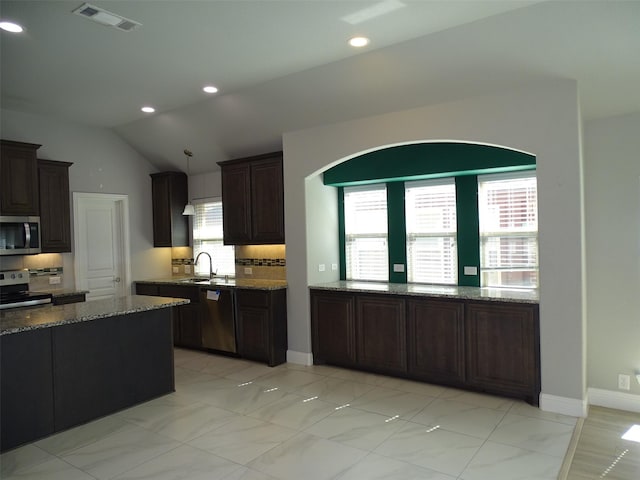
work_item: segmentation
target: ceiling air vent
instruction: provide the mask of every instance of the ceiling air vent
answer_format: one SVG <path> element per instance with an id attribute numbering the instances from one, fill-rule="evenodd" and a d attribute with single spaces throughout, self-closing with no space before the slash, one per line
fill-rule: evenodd
<path id="1" fill-rule="evenodd" d="M 141 23 L 134 21 L 87 3 L 85 3 L 75 9 L 72 13 L 91 20 L 103 25 L 114 27 L 123 31 L 131 31 L 142 25 Z"/>

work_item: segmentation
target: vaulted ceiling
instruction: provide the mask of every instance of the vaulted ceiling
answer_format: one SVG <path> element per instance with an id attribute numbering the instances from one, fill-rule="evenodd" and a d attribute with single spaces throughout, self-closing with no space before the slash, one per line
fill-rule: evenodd
<path id="1" fill-rule="evenodd" d="M 396 0 L 241 0 L 90 1 L 93 5 L 143 24 L 129 33 L 99 24 L 72 13 L 83 1 L 1 1 L 0 18 L 21 23 L 26 30 L 21 34 L 0 33 L 2 108 L 48 115 L 112 129 L 160 169 L 185 169 L 183 148 L 193 150 L 192 173 L 216 170 L 216 161 L 280 149 L 282 132 L 489 93 L 554 78 L 577 79 L 582 113 L 586 119 L 640 111 L 640 1 Z M 350 47 L 346 41 L 357 33 L 369 37 L 372 43 L 361 49 Z M 201 91 L 205 84 L 214 84 L 220 91 L 210 96 Z M 157 108 L 154 114 L 143 114 L 139 108 L 147 103 Z"/>

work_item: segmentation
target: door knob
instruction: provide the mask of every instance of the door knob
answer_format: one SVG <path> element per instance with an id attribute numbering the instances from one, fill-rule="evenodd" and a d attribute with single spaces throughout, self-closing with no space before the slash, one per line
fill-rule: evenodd
<path id="1" fill-rule="evenodd" d="M 120 277 L 115 277 L 114 280 L 114 282 L 119 283 L 121 281 Z"/>

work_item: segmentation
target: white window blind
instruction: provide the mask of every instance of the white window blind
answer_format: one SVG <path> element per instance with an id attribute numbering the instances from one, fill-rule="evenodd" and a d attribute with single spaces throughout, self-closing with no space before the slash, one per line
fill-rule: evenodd
<path id="1" fill-rule="evenodd" d="M 481 286 L 537 288 L 538 284 L 537 187 L 535 171 L 515 174 L 489 175 L 479 177 L 479 219 L 481 247 Z"/>
<path id="2" fill-rule="evenodd" d="M 369 186 L 344 187 L 344 213 L 346 253 L 346 276 L 348 280 L 365 280 L 388 281 L 387 207 L 386 186 L 382 185 L 367 185 Z"/>
<path id="3" fill-rule="evenodd" d="M 407 244 L 407 280 L 411 282 L 424 283 L 457 284 L 457 257 L 456 234 L 457 230 L 456 211 L 456 197 L 455 182 L 453 178 L 411 182 L 405 182 L 405 200 Z"/>
<path id="4" fill-rule="evenodd" d="M 217 271 L 217 275 L 235 275 L 235 255 L 233 246 L 224 246 L 223 241 L 222 202 L 217 199 L 210 199 L 199 203 L 194 202 L 195 214 L 193 218 L 193 249 L 194 259 L 201 252 L 206 252 L 210 254 L 212 259 L 214 272 Z M 199 275 L 209 275 L 209 267 L 208 258 L 202 256 L 195 268 L 195 273 Z"/>

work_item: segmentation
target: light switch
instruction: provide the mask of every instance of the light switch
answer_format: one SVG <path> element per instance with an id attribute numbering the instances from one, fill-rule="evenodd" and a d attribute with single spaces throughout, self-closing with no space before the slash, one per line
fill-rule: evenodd
<path id="1" fill-rule="evenodd" d="M 405 265 L 403 264 L 393 264 L 393 271 L 399 273 L 401 273 L 405 271 Z"/>
<path id="2" fill-rule="evenodd" d="M 336 263 L 332 263 L 331 268 L 332 271 L 336 271 L 338 269 L 338 265 Z"/>
<path id="3" fill-rule="evenodd" d="M 324 272 L 326 268 L 325 269 L 325 264 L 319 264 L 318 268 L 319 272 Z"/>
<path id="4" fill-rule="evenodd" d="M 478 270 L 476 266 L 464 266 L 464 275 L 475 276 L 478 274 Z"/>
<path id="5" fill-rule="evenodd" d="M 244 269 L 244 273 L 248 275 L 252 275 L 252 268 L 250 267 L 245 267 Z"/>

